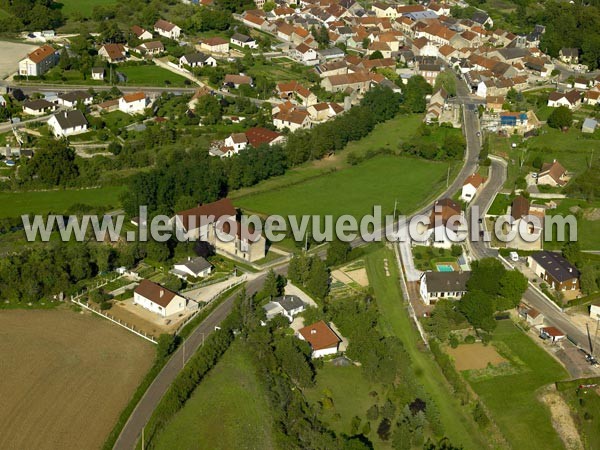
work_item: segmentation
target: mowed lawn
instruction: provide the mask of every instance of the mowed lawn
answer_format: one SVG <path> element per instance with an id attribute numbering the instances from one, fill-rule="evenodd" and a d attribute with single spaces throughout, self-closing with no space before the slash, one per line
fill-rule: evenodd
<path id="1" fill-rule="evenodd" d="M 387 155 L 379 156 L 353 167 L 317 177 L 298 184 L 236 199 L 235 204 L 248 211 L 264 214 L 297 215 L 332 215 L 336 217 L 347 214 L 359 217 L 373 212 L 373 205 L 381 205 L 383 214 L 392 214 L 394 206 L 394 200 L 398 200 L 398 211 L 403 214 L 412 212 L 434 194 L 446 180 L 447 164 L 426 161 L 424 160 Z"/>
<path id="2" fill-rule="evenodd" d="M 124 189 L 121 185 L 114 187 L 108 187 L 91 189 L 69 190 L 62 190 L 27 192 L 0 192 L 0 217 L 17 217 L 23 214 L 36 214 L 55 213 L 60 214 L 64 213 L 72 206 L 76 204 L 84 204 L 92 206 L 116 208 L 121 204 L 119 198 Z"/>
<path id="3" fill-rule="evenodd" d="M 117 71 L 124 74 L 127 78 L 127 85 L 133 86 L 137 85 L 142 86 L 157 86 L 161 87 L 166 86 L 181 87 L 185 87 L 187 79 L 164 68 L 153 65 L 142 65 L 138 66 L 127 66 L 119 67 Z"/>
<path id="4" fill-rule="evenodd" d="M 455 446 L 461 446 L 465 449 L 475 449 L 479 450 L 487 447 L 485 440 L 480 434 L 476 424 L 472 420 L 467 410 L 461 406 L 451 391 L 450 387 L 430 352 L 426 351 L 405 306 L 398 279 L 399 275 L 394 253 L 385 247 L 366 256 L 366 263 L 367 271 L 381 315 L 379 325 L 384 334 L 397 336 L 402 342 L 411 359 L 413 368 L 419 382 L 435 402 L 438 408 L 445 434 Z M 389 276 L 385 275 L 384 258 L 388 259 Z"/>
<path id="5" fill-rule="evenodd" d="M 196 389 L 184 407 L 155 439 L 153 448 L 158 449 L 247 449 L 271 449 L 275 447 L 272 437 L 272 418 L 267 397 L 256 374 L 250 355 L 240 342 L 234 342 L 215 367 Z"/>
<path id="6" fill-rule="evenodd" d="M 524 363 L 525 367 L 516 374 L 495 376 L 477 381 L 470 380 L 470 384 L 491 412 L 494 419 L 513 448 L 518 449 L 556 449 L 563 448 L 562 442 L 553 427 L 549 410 L 536 399 L 538 388 L 565 378 L 569 375 L 562 366 L 521 331 L 510 320 L 498 321 L 498 326 L 494 334 L 494 340 L 504 344 Z M 468 371 L 465 378 L 469 379 Z"/>
<path id="7" fill-rule="evenodd" d="M 61 11 L 65 16 L 70 16 L 74 13 L 79 13 L 85 17 L 90 17 L 94 7 L 99 6 L 108 6 L 113 5 L 117 2 L 114 0 L 59 0 L 57 3 L 62 6 Z"/>

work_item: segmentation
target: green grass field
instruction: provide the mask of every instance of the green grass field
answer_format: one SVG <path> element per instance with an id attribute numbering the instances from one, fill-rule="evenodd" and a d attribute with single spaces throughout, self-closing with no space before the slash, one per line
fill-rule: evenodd
<path id="1" fill-rule="evenodd" d="M 441 187 L 445 184 L 448 165 L 423 160 L 386 155 L 377 157 L 355 166 L 290 186 L 241 198 L 235 201 L 236 205 L 253 212 L 268 214 L 295 215 L 311 214 L 340 216 L 344 214 L 348 214 L 359 217 L 372 212 L 374 205 L 381 205 L 383 214 L 393 213 L 394 201 L 398 199 L 398 210 L 403 214 L 412 212 Z"/>
<path id="2" fill-rule="evenodd" d="M 119 197 L 125 188 L 121 187 L 106 187 L 104 188 L 73 190 L 40 191 L 36 192 L 0 192 L 0 217 L 17 217 L 23 214 L 42 214 L 51 212 L 60 214 L 66 212 L 73 204 L 84 204 L 92 206 L 96 206 L 116 208 L 120 205 Z"/>
<path id="3" fill-rule="evenodd" d="M 563 397 L 568 403 L 574 413 L 575 421 L 580 431 L 582 431 L 585 448 L 592 450 L 600 450 L 600 391 L 599 387 L 578 389 L 579 385 L 584 384 L 600 384 L 600 377 L 576 380 L 559 383 L 557 387 Z"/>
<path id="4" fill-rule="evenodd" d="M 468 370 L 465 374 L 471 385 L 489 409 L 504 435 L 514 449 L 554 449 L 563 448 L 562 442 L 553 427 L 549 411 L 536 398 L 537 390 L 543 386 L 565 378 L 569 375 L 562 366 L 521 331 L 509 320 L 498 322 L 498 326 L 494 334 L 494 340 L 506 346 L 522 363 L 517 373 L 479 378 L 477 381 L 470 379 Z"/>
<path id="5" fill-rule="evenodd" d="M 396 150 L 401 142 L 408 140 L 414 136 L 416 129 L 421 123 L 422 115 L 400 115 L 383 123 L 378 124 L 370 134 L 362 139 L 349 143 L 344 150 L 331 157 L 318 161 L 313 161 L 287 171 L 285 175 L 266 180 L 252 187 L 241 189 L 230 194 L 230 198 L 239 198 L 251 194 L 270 191 L 302 182 L 315 177 L 326 174 L 334 170 L 341 170 L 350 167 L 346 160 L 347 155 L 352 152 L 359 156 L 364 155 L 367 151 L 385 148 L 392 150 Z"/>
<path id="6" fill-rule="evenodd" d="M 482 449 L 487 447 L 485 440 L 480 434 L 477 426 L 453 395 L 450 388 L 439 367 L 430 353 L 423 349 L 423 345 L 404 305 L 401 290 L 397 280 L 399 276 L 394 253 L 390 250 L 385 248 L 369 254 L 366 258 L 366 265 L 369 279 L 381 313 L 380 324 L 383 334 L 394 335 L 401 339 L 411 359 L 414 371 L 419 381 L 435 402 L 440 412 L 441 420 L 446 434 L 455 446 L 461 445 L 466 449 Z M 390 276 L 386 276 L 383 261 L 384 257 L 388 260 Z"/>
<path id="7" fill-rule="evenodd" d="M 362 426 L 366 421 L 366 411 L 378 401 L 368 394 L 374 390 L 381 394 L 382 386 L 369 383 L 365 378 L 361 368 L 356 366 L 338 367 L 330 363 L 325 363 L 324 367 L 318 370 L 315 387 L 304 390 L 304 394 L 311 404 L 316 404 L 326 396 L 330 397 L 333 401 L 333 408 L 323 408 L 320 418 L 338 433 L 350 434 L 352 417 L 357 416 L 363 419 Z M 372 422 L 371 425 L 372 433 L 368 436 L 372 439 L 377 440 L 375 429 L 376 423 Z M 352 395 L 347 394 L 352 391 Z"/>
<path id="8" fill-rule="evenodd" d="M 199 448 L 222 449 L 270 449 L 275 448 L 272 438 L 272 420 L 268 401 L 261 385 L 261 381 L 257 378 L 252 362 L 243 345 L 239 341 L 234 343 L 215 367 L 196 389 L 182 410 L 178 412 L 167 426 L 155 439 L 153 449 L 195 449 Z"/>
<path id="9" fill-rule="evenodd" d="M 80 13 L 84 17 L 90 17 L 92 12 L 93 8 L 97 6 L 106 6 L 115 4 L 117 2 L 114 0 L 59 0 L 57 3 L 62 6 L 61 11 L 66 16 L 71 16 L 75 13 Z"/>
<path id="10" fill-rule="evenodd" d="M 127 85 L 136 86 L 134 85 L 145 86 L 159 86 L 161 87 L 167 85 L 175 87 L 185 87 L 187 79 L 164 68 L 153 65 L 142 65 L 138 66 L 123 66 L 116 69 L 127 77 Z"/>

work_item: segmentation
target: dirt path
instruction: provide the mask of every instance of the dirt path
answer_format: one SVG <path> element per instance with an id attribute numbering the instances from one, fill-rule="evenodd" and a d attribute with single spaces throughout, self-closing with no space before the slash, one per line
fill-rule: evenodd
<path id="1" fill-rule="evenodd" d="M 558 394 L 554 385 L 550 385 L 542 390 L 539 397 L 542 402 L 548 406 L 551 414 L 553 426 L 556 430 L 564 444 L 567 450 L 583 450 L 583 446 L 569 407 L 562 397 Z"/>

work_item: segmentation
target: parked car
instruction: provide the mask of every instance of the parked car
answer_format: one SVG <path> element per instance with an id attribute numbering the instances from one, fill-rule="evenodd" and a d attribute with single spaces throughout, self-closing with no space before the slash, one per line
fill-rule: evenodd
<path id="1" fill-rule="evenodd" d="M 517 262 L 519 261 L 519 256 L 517 252 L 511 251 L 513 252 L 510 252 L 509 256 L 512 261 Z"/>

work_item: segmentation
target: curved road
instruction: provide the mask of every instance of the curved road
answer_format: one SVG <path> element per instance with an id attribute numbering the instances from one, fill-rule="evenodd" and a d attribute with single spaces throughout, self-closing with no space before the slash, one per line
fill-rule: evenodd
<path id="1" fill-rule="evenodd" d="M 185 348 L 185 361 L 189 360 L 201 345 L 204 338 L 214 331 L 216 327 L 224 320 L 231 311 L 238 294 L 234 294 L 221 303 L 191 334 L 185 341 L 185 347 L 181 345 L 172 356 L 142 397 L 130 416 L 113 448 L 117 450 L 129 450 L 135 447 L 144 427 L 162 398 L 183 367 L 184 349 Z M 480 140 L 474 130 L 479 130 L 479 125 L 476 102 L 471 101 L 464 85 L 463 93 L 459 92 L 457 99 L 463 106 L 463 114 L 465 134 L 467 145 L 463 166 L 457 177 L 439 197 L 451 196 L 461 188 L 465 178 L 477 170 L 480 147 Z M 251 294 L 260 290 L 266 273 L 259 273 L 246 283 L 246 293 Z M 433 200 L 427 205 L 412 215 L 422 214 L 431 208 L 435 200 Z M 275 270 L 280 273 L 286 273 L 288 261 L 278 266 Z M 354 247 L 366 244 L 361 238 L 350 243 Z M 323 256 L 324 250 L 319 252 L 319 256 Z M 383 233 L 384 229 L 378 232 Z"/>

